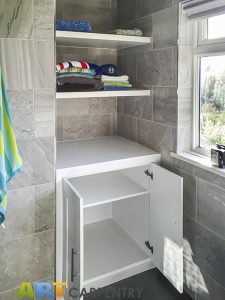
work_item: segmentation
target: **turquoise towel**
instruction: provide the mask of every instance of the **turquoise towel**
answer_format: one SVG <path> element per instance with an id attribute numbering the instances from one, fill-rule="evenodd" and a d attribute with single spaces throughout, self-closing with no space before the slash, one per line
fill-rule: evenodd
<path id="1" fill-rule="evenodd" d="M 6 92 L 3 80 L 2 72 L 0 67 L 0 224 L 4 223 L 6 213 L 7 199 L 7 182 L 14 176 L 22 170 L 22 159 L 18 149 L 12 125 L 11 115 L 10 114 Z"/>

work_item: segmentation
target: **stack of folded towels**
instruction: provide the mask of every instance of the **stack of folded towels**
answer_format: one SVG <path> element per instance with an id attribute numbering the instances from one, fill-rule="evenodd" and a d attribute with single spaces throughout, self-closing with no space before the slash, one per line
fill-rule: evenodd
<path id="1" fill-rule="evenodd" d="M 129 82 L 129 78 L 127 75 L 119 76 L 112 76 L 102 75 L 101 77 L 101 81 L 103 84 L 104 89 L 105 91 L 122 90 L 126 90 L 131 88 L 132 86 Z"/>
<path id="2" fill-rule="evenodd" d="M 116 66 L 112 64 L 107 64 L 100 66 L 82 61 L 67 61 L 69 62 L 64 62 L 57 65 L 56 68 L 57 92 L 66 92 L 89 91 L 97 91 L 102 89 L 106 91 L 121 90 L 125 90 L 131 88 L 132 86 L 129 82 L 129 77 L 126 75 L 118 76 L 118 71 Z"/>
<path id="3" fill-rule="evenodd" d="M 102 82 L 96 79 L 95 78 L 95 70 L 90 67 L 86 62 L 80 61 L 71 61 L 67 62 L 61 63 L 56 66 L 56 70 L 57 90 L 58 92 L 81 91 L 92 91 L 101 90 L 103 86 Z"/>

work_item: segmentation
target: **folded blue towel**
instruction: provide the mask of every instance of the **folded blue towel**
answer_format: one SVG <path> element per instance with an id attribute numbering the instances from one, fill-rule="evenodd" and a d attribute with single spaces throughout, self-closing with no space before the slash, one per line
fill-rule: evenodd
<path id="1" fill-rule="evenodd" d="M 56 30 L 60 31 L 64 31 L 81 32 L 91 32 L 92 28 L 91 29 L 91 24 L 88 22 L 80 21 L 66 20 L 62 19 L 58 19 L 57 21 L 56 19 Z"/>
<path id="2" fill-rule="evenodd" d="M 118 72 L 118 69 L 116 65 L 112 64 L 107 64 L 99 66 L 95 64 L 88 63 L 90 68 L 91 69 L 95 70 L 96 75 L 102 75 L 113 76 L 117 76 Z"/>
<path id="3" fill-rule="evenodd" d="M 131 88 L 129 87 L 125 87 L 111 86 L 104 86 L 104 90 L 107 91 L 114 91 L 123 90 L 127 90 Z"/>

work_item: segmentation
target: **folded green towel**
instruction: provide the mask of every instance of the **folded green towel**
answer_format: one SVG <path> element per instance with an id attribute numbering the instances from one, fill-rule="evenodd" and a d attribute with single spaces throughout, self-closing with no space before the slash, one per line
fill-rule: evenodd
<path id="1" fill-rule="evenodd" d="M 129 84 L 129 81 L 127 80 L 122 82 L 120 81 L 110 81 L 104 82 L 104 85 L 107 84 L 105 85 L 110 84 Z"/>
<path id="2" fill-rule="evenodd" d="M 104 82 L 104 86 L 109 86 L 124 87 L 131 87 L 133 86 L 129 83 L 118 82 L 112 81 L 114 82 Z"/>

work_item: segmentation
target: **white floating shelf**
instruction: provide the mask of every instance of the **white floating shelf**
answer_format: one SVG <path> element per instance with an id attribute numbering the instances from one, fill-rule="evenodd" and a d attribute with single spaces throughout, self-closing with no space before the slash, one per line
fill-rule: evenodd
<path id="1" fill-rule="evenodd" d="M 155 151 L 122 137 L 118 136 L 112 136 L 110 137 L 103 137 L 84 140 L 75 140 L 71 141 L 57 142 L 57 158 L 56 167 L 60 174 L 64 171 L 64 177 L 70 177 L 79 176 L 85 173 L 85 175 L 96 173 L 98 170 L 107 171 L 138 166 L 147 164 L 151 162 L 156 162 L 160 161 L 160 154 Z"/>
<path id="2" fill-rule="evenodd" d="M 56 93 L 56 98 L 59 99 L 67 99 L 92 98 L 116 97 L 120 97 L 139 96 L 150 96 L 150 90 L 146 90 L 131 89 L 127 90 L 109 91 L 103 91 L 83 92 L 60 92 Z"/>
<path id="3" fill-rule="evenodd" d="M 109 172 L 80 177 L 69 179 L 69 181 L 75 188 L 79 193 L 83 199 L 83 207 L 86 208 L 107 203 L 124 199 L 148 194 L 150 192 L 140 185 L 118 171 Z"/>
<path id="4" fill-rule="evenodd" d="M 89 33 L 83 32 L 56 31 L 56 42 L 58 45 L 69 46 L 82 47 L 107 48 L 116 49 L 120 49 L 142 45 L 151 43 L 151 38 L 149 37 L 130 36 L 110 34 Z"/>

